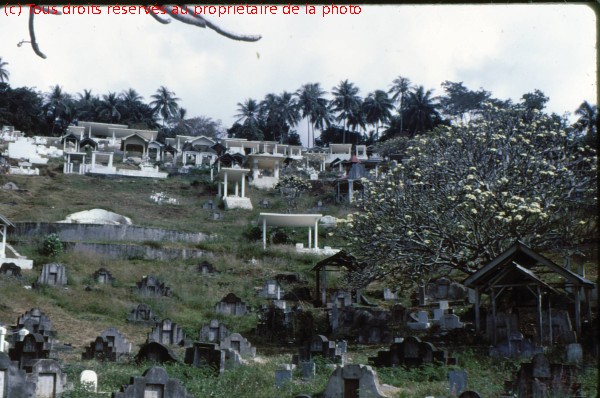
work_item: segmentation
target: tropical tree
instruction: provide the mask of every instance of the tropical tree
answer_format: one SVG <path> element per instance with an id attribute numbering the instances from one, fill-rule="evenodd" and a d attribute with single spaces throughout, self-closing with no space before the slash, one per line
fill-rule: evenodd
<path id="1" fill-rule="evenodd" d="M 301 88 L 297 90 L 295 94 L 298 98 L 298 105 L 300 109 L 302 117 L 307 119 L 308 133 L 308 145 L 314 146 L 315 142 L 314 131 L 317 123 L 322 126 L 330 122 L 330 119 L 328 109 L 328 102 L 323 96 L 327 93 L 322 90 L 319 83 L 308 83 L 301 86 Z M 312 127 L 312 141 L 311 138 L 311 125 Z"/>
<path id="2" fill-rule="evenodd" d="M 100 119 L 105 122 L 112 123 L 120 121 L 122 115 L 120 108 L 121 103 L 117 94 L 113 92 L 109 92 L 108 94 L 102 96 L 102 98 L 97 109 L 97 112 Z"/>
<path id="3" fill-rule="evenodd" d="M 384 180 L 365 183 L 364 196 L 357 201 L 358 211 L 348 218 L 340 233 L 349 244 L 347 249 L 361 261 L 361 269 L 349 275 L 350 284 L 363 286 L 374 280 L 384 279 L 388 282 L 409 283 L 422 282 L 428 275 L 456 270 L 469 274 L 479 269 L 518 239 L 538 250 L 557 250 L 592 242 L 597 235 L 596 193 L 597 159 L 595 151 L 582 152 L 580 143 L 551 117 L 538 113 L 530 124 L 524 124 L 518 113 L 489 107 L 483 117 L 457 126 L 441 126 L 430 134 L 412 140 L 405 149 L 403 163 L 392 165 Z"/>
<path id="4" fill-rule="evenodd" d="M 409 79 L 401 76 L 399 76 L 393 80 L 391 87 L 388 91 L 389 94 L 392 94 L 392 100 L 398 104 L 398 110 L 400 126 L 400 133 L 404 132 L 403 131 L 403 117 L 405 102 L 405 98 L 407 94 L 411 87 L 411 83 Z"/>
<path id="5" fill-rule="evenodd" d="M 363 108 L 365 115 L 365 119 L 368 124 L 372 124 L 375 128 L 376 131 L 375 136 L 377 140 L 379 137 L 379 126 L 391 118 L 393 107 L 393 103 L 384 90 L 376 90 L 368 95 L 363 102 Z"/>
<path id="6" fill-rule="evenodd" d="M 178 102 L 181 98 L 176 97 L 174 92 L 169 90 L 164 86 L 160 86 L 156 93 L 151 96 L 152 100 L 149 104 L 152 108 L 154 114 L 160 116 L 162 120 L 163 128 L 165 127 L 165 123 L 169 120 L 169 118 L 175 115 L 179 107 Z"/>
<path id="7" fill-rule="evenodd" d="M 280 143 L 287 142 L 290 128 L 298 124 L 301 118 L 297 103 L 293 94 L 285 91 L 281 95 L 269 94 L 267 95 L 260 105 L 263 117 L 268 129 L 272 130 L 274 140 L 278 139 Z"/>
<path id="8" fill-rule="evenodd" d="M 354 111 L 355 113 L 361 104 L 361 98 L 357 95 L 359 91 L 358 87 L 357 87 L 347 79 L 340 82 L 338 86 L 332 88 L 332 93 L 334 97 L 331 103 L 332 109 L 333 111 L 338 113 L 336 120 L 339 121 L 344 121 L 344 126 L 343 143 L 346 143 L 346 132 L 348 125 L 348 121 Z"/>
<path id="9" fill-rule="evenodd" d="M 45 99 L 44 108 L 46 112 L 46 117 L 52 126 L 50 134 L 53 135 L 56 133 L 61 134 L 64 130 L 70 121 L 74 104 L 70 95 L 64 92 L 61 86 L 57 85 L 51 87 L 51 91 L 45 94 Z"/>
<path id="10" fill-rule="evenodd" d="M 463 82 L 459 82 L 443 81 L 442 86 L 446 94 L 443 96 L 439 97 L 439 103 L 444 114 L 459 120 L 464 121 L 479 113 L 483 110 L 483 104 L 490 101 L 491 93 L 482 89 L 475 91 L 470 90 L 464 86 Z"/>
<path id="11" fill-rule="evenodd" d="M 45 135 L 48 131 L 44 115 L 42 95 L 33 89 L 25 87 L 16 88 L 12 88 L 6 83 L 0 83 L 0 125 L 8 125 L 12 126 L 28 135 Z"/>
<path id="12" fill-rule="evenodd" d="M 432 94 L 432 90 L 425 91 L 424 86 L 417 86 L 414 90 L 409 92 L 407 98 L 403 118 L 406 124 L 410 137 L 414 136 L 432 129 L 443 121 L 437 109 L 437 104 L 433 101 Z"/>
<path id="13" fill-rule="evenodd" d="M 2 57 L 0 57 L 0 83 L 3 83 L 8 82 L 9 78 L 9 73 L 7 69 L 6 70 L 6 65 L 8 65 L 8 62 L 3 61 Z"/>
<path id="14" fill-rule="evenodd" d="M 585 139 L 592 147 L 596 140 L 597 135 L 598 117 L 598 113 L 597 106 L 589 103 L 588 101 L 584 101 L 577 109 L 574 113 L 579 116 L 579 118 L 576 123 L 576 127 L 584 132 L 585 132 Z"/>
<path id="15" fill-rule="evenodd" d="M 100 101 L 98 97 L 92 94 L 92 90 L 84 89 L 83 93 L 77 93 L 77 99 L 74 104 L 75 108 L 75 116 L 76 120 L 94 121 L 97 120 L 97 110 L 100 105 Z"/>

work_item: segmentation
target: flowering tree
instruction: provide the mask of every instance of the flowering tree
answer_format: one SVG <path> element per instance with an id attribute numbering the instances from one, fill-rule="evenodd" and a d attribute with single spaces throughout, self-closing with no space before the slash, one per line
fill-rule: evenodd
<path id="1" fill-rule="evenodd" d="M 290 174 L 282 177 L 276 185 L 274 189 L 279 191 L 281 195 L 286 201 L 288 206 L 288 210 L 295 209 L 297 206 L 297 201 L 301 196 L 303 192 L 308 190 L 312 187 L 310 183 L 304 179 L 294 175 Z"/>
<path id="2" fill-rule="evenodd" d="M 538 249 L 570 248 L 597 234 L 596 206 L 596 152 L 589 147 L 583 148 L 577 139 L 568 133 L 561 122 L 536 111 L 532 120 L 525 125 L 521 114 L 488 106 L 480 118 L 469 123 L 442 127 L 422 138 L 412 140 L 403 162 L 392 167 L 384 179 L 376 182 L 366 182 L 365 195 L 358 202 L 359 211 L 349 216 L 340 232 L 348 240 L 349 250 L 363 263 L 362 270 L 348 275 L 351 284 L 360 287 L 380 278 L 400 283 L 423 281 L 429 273 L 454 270 L 471 274 L 518 239 Z"/>

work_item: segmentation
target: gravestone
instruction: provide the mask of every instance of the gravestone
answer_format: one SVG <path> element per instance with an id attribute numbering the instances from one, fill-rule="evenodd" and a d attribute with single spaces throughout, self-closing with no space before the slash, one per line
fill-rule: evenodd
<path id="1" fill-rule="evenodd" d="M 281 283 L 290 284 L 296 284 L 305 283 L 305 281 L 299 273 L 295 272 L 286 272 L 284 273 L 279 273 L 275 275 L 275 279 L 278 283 L 283 284 Z"/>
<path id="2" fill-rule="evenodd" d="M 431 323 L 429 321 L 428 315 L 427 311 L 422 310 L 417 313 L 416 317 L 411 314 L 411 317 L 416 321 L 412 322 L 407 322 L 407 324 L 406 324 L 410 329 L 415 330 L 423 330 L 427 329 L 431 327 Z"/>
<path id="3" fill-rule="evenodd" d="M 474 391 L 463 391 L 459 396 L 459 398 L 482 398 L 482 397 L 478 392 Z"/>
<path id="4" fill-rule="evenodd" d="M 286 383 L 291 383 L 292 381 L 292 377 L 293 373 L 292 369 L 287 368 L 285 369 L 279 369 L 275 370 L 275 385 L 278 389 L 279 388 L 283 387 Z"/>
<path id="5" fill-rule="evenodd" d="M 392 395 L 384 393 L 376 372 L 369 366 L 358 364 L 347 364 L 345 365 L 336 367 L 329 379 L 323 397 L 330 397 L 384 398 Z"/>
<path id="6" fill-rule="evenodd" d="M 216 304 L 215 308 L 215 312 L 219 314 L 233 315 L 238 316 L 242 316 L 249 312 L 248 306 L 238 297 L 233 293 L 228 293 L 222 300 Z"/>
<path id="7" fill-rule="evenodd" d="M 468 383 L 468 379 L 467 372 L 463 370 L 452 370 L 448 373 L 450 397 L 456 397 L 467 389 Z"/>
<path id="8" fill-rule="evenodd" d="M 213 200 L 209 200 L 203 204 L 202 208 L 206 210 L 212 210 L 216 208 L 216 206 Z"/>
<path id="9" fill-rule="evenodd" d="M 199 274 L 204 275 L 208 275 L 213 274 L 217 272 L 216 268 L 209 262 L 207 261 L 202 261 L 198 266 L 197 270 Z"/>
<path id="10" fill-rule="evenodd" d="M 101 268 L 97 270 L 96 270 L 92 276 L 95 281 L 100 284 L 111 284 L 115 282 L 117 280 L 112 275 L 110 271 L 105 268 Z"/>
<path id="11" fill-rule="evenodd" d="M 151 307 L 145 304 L 139 304 L 136 308 L 131 311 L 127 318 L 127 322 L 138 323 L 143 323 L 153 325 L 158 322 L 158 318 L 153 314 Z"/>
<path id="12" fill-rule="evenodd" d="M 0 275 L 3 275 L 9 277 L 18 278 L 18 279 L 22 278 L 21 269 L 21 268 L 14 263 L 3 263 L 0 267 Z"/>
<path id="13" fill-rule="evenodd" d="M 9 349 L 8 354 L 13 361 L 17 361 L 20 368 L 23 368 L 30 363 L 39 359 L 46 359 L 50 358 L 51 345 L 47 343 L 42 335 L 37 333 L 29 333 L 24 337 L 23 341 L 18 341 L 14 343 L 12 348 Z"/>
<path id="14" fill-rule="evenodd" d="M 350 306 L 340 308 L 334 307 L 329 311 L 328 318 L 331 329 L 336 336 L 343 337 L 354 340 L 361 344 L 384 344 L 389 343 L 393 340 L 393 335 L 392 331 L 394 327 L 400 327 L 404 326 L 404 308 L 396 304 L 391 310 L 386 310 L 381 308 Z"/>
<path id="15" fill-rule="evenodd" d="M 8 329 L 3 326 L 0 325 L 0 352 L 8 352 L 9 347 L 10 345 L 8 341 L 7 342 L 7 337 Z"/>
<path id="16" fill-rule="evenodd" d="M 47 285 L 48 286 L 56 286 L 58 287 L 67 285 L 67 280 L 66 269 L 64 265 L 57 263 L 50 263 L 48 264 L 44 264 L 40 275 L 35 286 Z"/>
<path id="17" fill-rule="evenodd" d="M 135 357 L 135 361 L 139 363 L 145 361 L 151 361 L 156 363 L 161 364 L 169 362 L 177 362 L 177 358 L 174 352 L 164 345 L 154 341 L 144 344 L 140 349 L 138 353 Z"/>
<path id="18" fill-rule="evenodd" d="M 345 354 L 335 341 L 331 341 L 326 337 L 322 335 L 314 335 L 311 340 L 307 342 L 304 346 L 299 349 L 298 359 L 295 363 L 312 361 L 316 356 L 321 357 L 332 362 L 344 364 Z"/>
<path id="19" fill-rule="evenodd" d="M 456 364 L 456 359 L 448 357 L 447 352 L 443 350 L 439 350 L 429 342 L 423 342 L 418 337 L 410 336 L 401 341 L 392 343 L 388 351 L 378 351 L 377 356 L 368 358 L 369 362 L 377 367 L 418 366 L 435 362 L 440 362 L 447 365 Z"/>
<path id="20" fill-rule="evenodd" d="M 100 336 L 86 348 L 84 353 L 82 353 L 82 359 L 87 360 L 95 359 L 116 362 L 120 360 L 124 356 L 131 352 L 131 345 L 117 329 L 113 327 L 110 327 L 102 332 Z"/>
<path id="21" fill-rule="evenodd" d="M 524 337 L 522 333 L 518 332 L 513 332 L 503 341 L 501 341 L 495 346 L 490 347 L 489 354 L 491 357 L 524 358 L 529 358 L 538 353 L 542 353 L 544 347 L 536 346 L 528 339 Z"/>
<path id="22" fill-rule="evenodd" d="M 67 382 L 67 375 L 62 373 L 59 363 L 53 359 L 39 359 L 28 364 L 24 369 L 25 370 L 27 379 L 36 384 L 36 398 L 58 398 L 66 390 Z"/>
<path id="23" fill-rule="evenodd" d="M 147 342 L 151 342 L 154 341 L 166 345 L 184 345 L 186 337 L 181 327 L 174 323 L 169 319 L 165 319 L 158 323 L 157 323 L 150 333 L 148 333 L 147 338 Z"/>
<path id="24" fill-rule="evenodd" d="M 224 324 L 213 318 L 210 323 L 203 326 L 200 331 L 199 336 L 199 341 L 203 342 L 218 343 L 231 334 Z"/>
<path id="25" fill-rule="evenodd" d="M 224 373 L 225 367 L 225 351 L 220 349 L 218 344 L 194 342 L 192 346 L 186 349 L 184 361 L 185 363 L 194 367 L 203 367 L 207 366 L 210 367 L 218 374 Z"/>
<path id="26" fill-rule="evenodd" d="M 95 371 L 91 370 L 83 370 L 80 375 L 80 384 L 83 389 L 88 392 L 93 393 L 97 393 L 98 383 L 98 377 Z"/>
<path id="27" fill-rule="evenodd" d="M 565 348 L 565 358 L 566 362 L 579 365 L 583 362 L 583 352 L 581 344 L 575 343 L 570 343 Z"/>
<path id="28" fill-rule="evenodd" d="M 232 349 L 236 351 L 243 357 L 247 357 L 254 358 L 256 355 L 256 348 L 251 346 L 247 339 L 238 333 L 233 333 L 221 340 L 220 345 L 219 345 L 221 349 Z"/>
<path id="29" fill-rule="evenodd" d="M 146 297 L 167 297 L 171 295 L 171 289 L 163 282 L 154 276 L 151 275 L 143 277 L 141 281 L 136 283 L 136 290 L 139 295 Z"/>
<path id="30" fill-rule="evenodd" d="M 302 379 L 305 380 L 311 380 L 315 378 L 316 372 L 316 366 L 315 362 L 310 361 L 312 362 L 302 362 L 301 366 L 302 374 Z"/>
<path id="31" fill-rule="evenodd" d="M 18 318 L 17 323 L 16 329 L 27 329 L 31 333 L 38 333 L 44 336 L 45 340 L 50 340 L 55 334 L 52 328 L 52 322 L 40 309 L 36 307 L 28 311 L 23 314 Z"/>
<path id="32" fill-rule="evenodd" d="M 331 306 L 339 308 L 347 307 L 352 305 L 352 296 L 351 292 L 339 290 L 330 295 L 328 302 Z"/>
<path id="33" fill-rule="evenodd" d="M 274 280 L 267 280 L 264 284 L 262 290 L 258 293 L 259 297 L 273 299 L 278 299 L 282 298 L 283 290 L 279 284 Z"/>
<path id="34" fill-rule="evenodd" d="M 170 378 L 164 368 L 158 367 L 152 367 L 145 371 L 142 376 L 134 377 L 130 378 L 130 384 L 121 388 L 119 392 L 117 392 L 112 396 L 115 398 L 193 398 L 192 394 L 188 394 L 186 389 L 179 380 Z"/>
<path id="35" fill-rule="evenodd" d="M 296 308 L 290 308 L 286 306 L 277 305 L 286 302 L 275 300 L 272 305 L 264 305 L 259 308 L 258 315 L 257 333 L 267 340 L 272 341 L 287 342 L 295 339 L 294 328 L 295 324 L 296 314 L 300 310 Z"/>
<path id="36" fill-rule="evenodd" d="M 0 351 L 0 398 L 35 398 L 35 384 L 29 381 L 24 370 L 20 369 L 17 362 L 12 361 L 6 353 Z"/>
<path id="37" fill-rule="evenodd" d="M 383 295 L 385 301 L 397 301 L 398 299 L 398 295 L 390 289 L 388 288 L 384 288 Z"/>

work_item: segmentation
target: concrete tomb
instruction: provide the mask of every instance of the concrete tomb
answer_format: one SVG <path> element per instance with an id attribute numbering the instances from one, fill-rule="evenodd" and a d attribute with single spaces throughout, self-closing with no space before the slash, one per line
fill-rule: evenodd
<path id="1" fill-rule="evenodd" d="M 171 289 L 163 282 L 154 276 L 151 275 L 143 277 L 141 281 L 136 283 L 136 289 L 138 294 L 145 297 L 167 297 L 171 295 Z"/>
<path id="2" fill-rule="evenodd" d="M 80 375 L 80 384 L 83 389 L 91 393 L 96 393 L 98 388 L 98 377 L 95 371 L 91 370 L 83 370 Z"/>
<path id="3" fill-rule="evenodd" d="M 275 370 L 275 385 L 277 388 L 281 388 L 287 383 L 292 383 L 293 371 L 291 367 L 287 367 L 283 369 L 279 369 Z"/>
<path id="4" fill-rule="evenodd" d="M 145 304 L 139 304 L 136 308 L 131 311 L 127 318 L 127 322 L 138 323 L 143 323 L 153 325 L 158 322 L 158 318 L 153 314 L 151 307 Z"/>
<path id="5" fill-rule="evenodd" d="M 220 301 L 216 304 L 215 309 L 215 313 L 222 314 L 240 316 L 244 315 L 249 312 L 249 307 L 238 297 L 233 293 L 229 293 Z"/>
<path id="6" fill-rule="evenodd" d="M 267 280 L 264 284 L 261 291 L 259 292 L 258 296 L 264 298 L 276 299 L 279 300 L 283 294 L 283 290 L 277 281 L 273 280 Z"/>
<path id="7" fill-rule="evenodd" d="M 345 350 L 346 344 L 340 344 L 335 341 L 331 341 L 326 337 L 322 335 L 314 335 L 313 338 L 300 348 L 298 356 L 292 361 L 295 363 L 312 361 L 316 357 L 321 357 L 335 363 L 343 364 L 345 359 Z"/>
<path id="8" fill-rule="evenodd" d="M 59 363 L 53 359 L 39 359 L 28 364 L 24 369 L 25 370 L 27 379 L 36 385 L 35 391 L 36 389 L 35 398 L 58 398 L 63 392 L 67 390 L 67 375 L 62 373 Z"/>
<path id="9" fill-rule="evenodd" d="M 186 349 L 184 362 L 194 367 L 202 367 L 207 366 L 212 368 L 216 374 L 220 374 L 224 373 L 225 367 L 226 355 L 225 350 L 221 350 L 218 344 L 194 342 L 192 346 Z"/>
<path id="10" fill-rule="evenodd" d="M 157 323 L 150 333 L 148 333 L 147 342 L 151 342 L 154 341 L 162 344 L 169 345 L 184 345 L 186 337 L 181 327 L 174 323 L 169 319 L 165 319 L 158 323 Z"/>
<path id="11" fill-rule="evenodd" d="M 214 265 L 207 261 L 202 261 L 198 266 L 197 270 L 199 274 L 204 275 L 214 274 L 214 273 L 218 272 L 214 266 Z"/>
<path id="12" fill-rule="evenodd" d="M 35 398 L 35 384 L 28 380 L 25 371 L 20 368 L 17 362 L 12 361 L 6 353 L 0 351 L 0 398 Z"/>
<path id="13" fill-rule="evenodd" d="M 51 263 L 49 264 L 44 264 L 40 275 L 37 281 L 36 286 L 44 285 L 53 286 L 63 286 L 67 285 L 67 280 L 66 269 L 63 264 L 55 263 Z"/>
<path id="14" fill-rule="evenodd" d="M 25 329 L 31 333 L 38 333 L 42 335 L 46 341 L 51 341 L 55 334 L 52 328 L 52 321 L 37 307 L 35 307 L 21 315 L 17 320 L 17 324 L 16 329 Z"/>
<path id="15" fill-rule="evenodd" d="M 113 398 L 193 398 L 179 380 L 170 378 L 164 368 L 158 367 L 152 367 L 144 372 L 142 376 L 132 377 L 129 385 L 122 387 L 119 392 L 114 393 Z"/>
<path id="16" fill-rule="evenodd" d="M 401 342 L 396 342 L 392 343 L 388 351 L 379 351 L 376 357 L 369 357 L 369 362 L 378 367 L 416 366 L 438 362 L 448 365 L 456 364 L 456 359 L 448 357 L 447 352 L 443 350 L 439 350 L 432 344 L 428 342 L 423 342 L 417 337 L 410 336 L 406 338 Z"/>
<path id="17" fill-rule="evenodd" d="M 177 362 L 177 358 L 174 352 L 169 348 L 162 344 L 155 341 L 152 341 L 142 345 L 138 353 L 135 357 L 136 362 L 151 361 L 156 363 L 161 364 L 168 362 Z"/>
<path id="18" fill-rule="evenodd" d="M 383 398 L 390 397 L 399 390 L 394 388 L 388 388 L 386 392 L 384 388 L 380 383 L 378 377 L 375 371 L 369 366 L 357 364 L 347 364 L 343 366 L 337 366 L 330 377 L 325 390 L 322 396 L 325 398 L 351 397 L 362 398 Z"/>
<path id="19" fill-rule="evenodd" d="M 464 300 L 467 296 L 467 290 L 464 286 L 445 277 L 442 277 L 428 283 L 425 288 L 426 299 L 429 301 L 445 300 L 456 301 Z"/>
<path id="20" fill-rule="evenodd" d="M 131 351 L 132 344 L 128 342 L 122 334 L 115 327 L 110 327 L 103 331 L 100 336 L 97 337 L 95 341 L 90 344 L 82 355 L 82 359 L 87 360 L 95 359 L 116 362 L 120 360 L 125 355 L 129 354 Z"/>
<path id="21" fill-rule="evenodd" d="M 117 280 L 112 275 L 110 271 L 105 268 L 101 268 L 97 270 L 94 273 L 92 277 L 97 283 L 102 284 L 111 284 L 115 282 Z"/>
<path id="22" fill-rule="evenodd" d="M 467 372 L 463 370 L 451 370 L 448 374 L 449 386 L 450 396 L 455 397 L 467 390 L 468 383 L 468 379 Z"/>
<path id="23" fill-rule="evenodd" d="M 531 340 L 524 337 L 522 333 L 518 332 L 512 332 L 505 339 L 489 349 L 489 356 L 494 357 L 517 358 L 521 357 L 526 358 L 532 357 L 535 354 L 543 352 L 543 347 L 537 346 L 531 342 Z"/>
<path id="24" fill-rule="evenodd" d="M 233 333 L 221 340 L 220 345 L 219 345 L 221 349 L 232 349 L 236 351 L 243 357 L 247 357 L 254 358 L 256 355 L 256 348 L 251 346 L 248 340 L 238 333 Z"/>
<path id="25" fill-rule="evenodd" d="M 9 346 L 10 348 L 10 344 L 7 340 L 8 329 L 0 324 L 0 352 L 8 352 Z"/>
<path id="26" fill-rule="evenodd" d="M 21 268 L 14 263 L 3 263 L 0 267 L 0 275 L 3 275 L 9 277 L 18 278 L 22 278 L 21 269 Z"/>
<path id="27" fill-rule="evenodd" d="M 483 398 L 478 392 L 474 391 L 463 391 L 459 396 L 459 398 Z"/>
<path id="28" fill-rule="evenodd" d="M 301 362 L 302 378 L 304 380 L 311 380 L 315 378 L 316 374 L 316 366 L 315 362 L 310 361 L 310 362 Z"/>
<path id="29" fill-rule="evenodd" d="M 204 325 L 201 329 L 199 333 L 199 341 L 204 342 L 219 343 L 223 340 L 230 335 L 230 332 L 224 324 L 215 319 L 212 319 L 209 324 Z"/>
<path id="30" fill-rule="evenodd" d="M 12 348 L 9 349 L 8 354 L 12 360 L 17 362 L 19 367 L 23 369 L 32 362 L 33 362 L 39 359 L 46 359 L 50 358 L 51 346 L 44 338 L 41 334 L 35 333 L 29 333 L 24 337 L 23 341 L 18 341 L 14 343 Z"/>

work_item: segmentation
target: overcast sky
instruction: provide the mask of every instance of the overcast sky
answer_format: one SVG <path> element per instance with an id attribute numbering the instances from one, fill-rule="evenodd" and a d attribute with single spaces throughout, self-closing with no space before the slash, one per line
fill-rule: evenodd
<path id="1" fill-rule="evenodd" d="M 72 95 L 91 88 L 96 95 L 135 88 L 147 102 L 161 84 L 175 92 L 190 117 L 202 115 L 221 120 L 226 128 L 235 121 L 237 104 L 247 98 L 263 99 L 266 94 L 297 90 L 303 84 L 318 81 L 327 92 L 342 80 L 348 79 L 359 87 L 361 97 L 377 89 L 388 89 L 393 79 L 401 75 L 439 95 L 443 94 L 440 84 L 446 80 L 463 82 L 470 89 L 485 88 L 498 98 L 519 100 L 522 94 L 540 88 L 550 99 L 548 110 L 561 114 L 574 111 L 584 99 L 596 104 L 596 23 L 594 11 L 586 5 L 553 5 L 381 6 L 362 6 L 362 14 L 337 16 L 305 15 L 303 5 L 299 15 L 282 15 L 282 5 L 278 6 L 279 15 L 267 16 L 246 15 L 211 18 L 222 27 L 240 33 L 263 35 L 256 43 L 232 41 L 212 31 L 172 21 L 170 25 L 162 25 L 147 15 L 126 15 L 108 16 L 104 7 L 102 15 L 40 15 L 36 17 L 36 32 L 40 48 L 49 57 L 44 60 L 35 55 L 29 45 L 17 46 L 18 41 L 28 40 L 27 16 L 0 16 L 0 55 L 7 63 L 12 87 L 28 86 L 46 92 L 56 83 Z"/>

